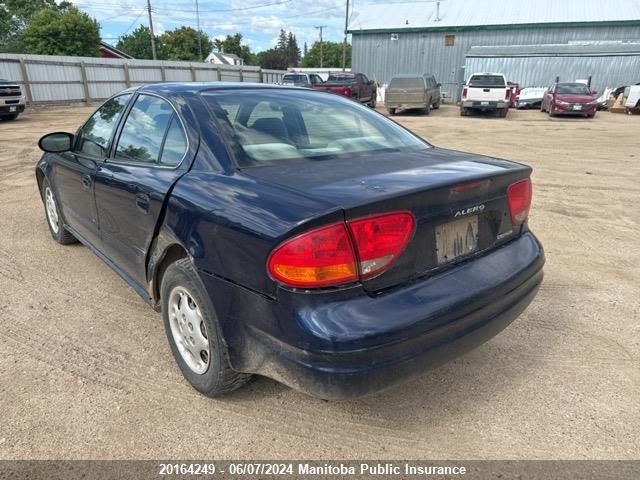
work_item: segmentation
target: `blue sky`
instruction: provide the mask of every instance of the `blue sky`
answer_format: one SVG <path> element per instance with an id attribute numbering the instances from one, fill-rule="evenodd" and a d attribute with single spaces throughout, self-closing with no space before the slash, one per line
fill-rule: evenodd
<path id="1" fill-rule="evenodd" d="M 200 20 L 201 29 L 213 38 L 221 37 L 238 32 L 243 33 L 243 42 L 249 45 L 252 51 L 260 51 L 270 48 L 274 45 L 281 28 L 295 33 L 301 50 L 305 41 L 310 45 L 318 39 L 319 32 L 314 26 L 325 25 L 323 36 L 325 40 L 342 41 L 344 25 L 345 0 L 199 0 Z M 72 3 L 99 21 L 103 40 L 113 44 L 117 43 L 117 38 L 133 30 L 140 24 L 148 25 L 148 19 L 145 0 L 76 0 Z M 157 34 L 184 25 L 196 27 L 196 5 L 195 0 L 172 1 L 168 0 L 151 0 L 153 15 L 154 28 Z"/>

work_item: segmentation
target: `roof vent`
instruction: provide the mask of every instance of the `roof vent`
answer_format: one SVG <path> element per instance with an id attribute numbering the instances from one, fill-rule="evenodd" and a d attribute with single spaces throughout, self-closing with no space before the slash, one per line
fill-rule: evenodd
<path id="1" fill-rule="evenodd" d="M 399 37 L 397 33 L 392 33 L 390 36 L 390 40 L 393 41 L 397 41 Z"/>

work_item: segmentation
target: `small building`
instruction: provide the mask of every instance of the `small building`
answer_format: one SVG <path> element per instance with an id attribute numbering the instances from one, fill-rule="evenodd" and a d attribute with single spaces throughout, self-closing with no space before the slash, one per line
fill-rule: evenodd
<path id="1" fill-rule="evenodd" d="M 100 41 L 99 48 L 99 53 L 100 57 L 105 58 L 128 59 L 133 59 L 133 57 L 122 51 L 107 43 L 103 41 Z"/>
<path id="2" fill-rule="evenodd" d="M 223 65 L 235 65 L 240 66 L 244 65 L 244 60 L 235 54 L 231 53 L 217 52 L 213 52 L 208 55 L 208 57 L 204 60 L 209 63 Z"/>
<path id="3" fill-rule="evenodd" d="M 640 42 L 640 0 L 617 0 L 613 3 L 599 0 L 511 0 L 507 2 L 492 0 L 443 0 L 430 2 L 378 3 L 361 3 L 350 16 L 348 31 L 352 34 L 352 69 L 366 74 L 382 83 L 388 83 L 393 75 L 403 73 L 433 73 L 448 97 L 456 97 L 465 79 L 465 58 L 473 47 L 484 46 L 568 45 L 572 43 Z M 573 62 L 584 62 L 584 58 L 566 55 L 563 62 L 567 69 L 556 72 L 561 78 L 569 78 Z M 510 76 L 509 80 L 523 84 L 525 79 Z M 627 72 L 629 77 L 635 77 L 638 72 Z"/>

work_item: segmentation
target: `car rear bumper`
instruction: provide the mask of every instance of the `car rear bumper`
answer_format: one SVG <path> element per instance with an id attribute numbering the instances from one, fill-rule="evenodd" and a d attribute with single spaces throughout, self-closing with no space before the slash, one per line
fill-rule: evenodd
<path id="1" fill-rule="evenodd" d="M 355 397 L 377 391 L 457 357 L 489 340 L 513 321 L 533 299 L 543 278 L 544 253 L 536 238 L 529 232 L 518 239 L 490 253 L 461 264 L 442 273 L 402 288 L 373 297 L 361 294 L 356 297 L 333 301 L 324 301 L 321 295 L 298 293 L 277 300 L 278 307 L 261 309 L 252 315 L 280 325 L 291 325 L 286 331 L 296 330 L 295 338 L 303 337 L 303 342 L 278 337 L 248 321 L 242 338 L 230 339 L 232 350 L 241 354 L 231 361 L 234 368 L 271 377 L 299 390 L 321 398 L 332 399 Z"/>
<path id="2" fill-rule="evenodd" d="M 510 104 L 510 101 L 485 101 L 464 100 L 460 103 L 462 107 L 467 108 L 487 110 L 508 108 Z"/>
<path id="3" fill-rule="evenodd" d="M 397 109 L 417 109 L 426 108 L 427 106 L 428 105 L 424 102 L 408 103 L 394 103 L 396 102 L 387 103 L 385 100 L 385 107 L 388 109 L 392 108 Z"/>

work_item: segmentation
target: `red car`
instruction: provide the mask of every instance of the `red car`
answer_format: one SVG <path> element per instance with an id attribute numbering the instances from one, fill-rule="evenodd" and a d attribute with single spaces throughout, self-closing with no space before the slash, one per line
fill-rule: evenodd
<path id="1" fill-rule="evenodd" d="M 591 118 L 595 116 L 597 108 L 597 92 L 592 92 L 585 84 L 579 83 L 556 83 L 546 91 L 541 104 L 541 111 L 548 112 L 550 116 L 569 114 L 574 115 L 578 114 Z"/>

